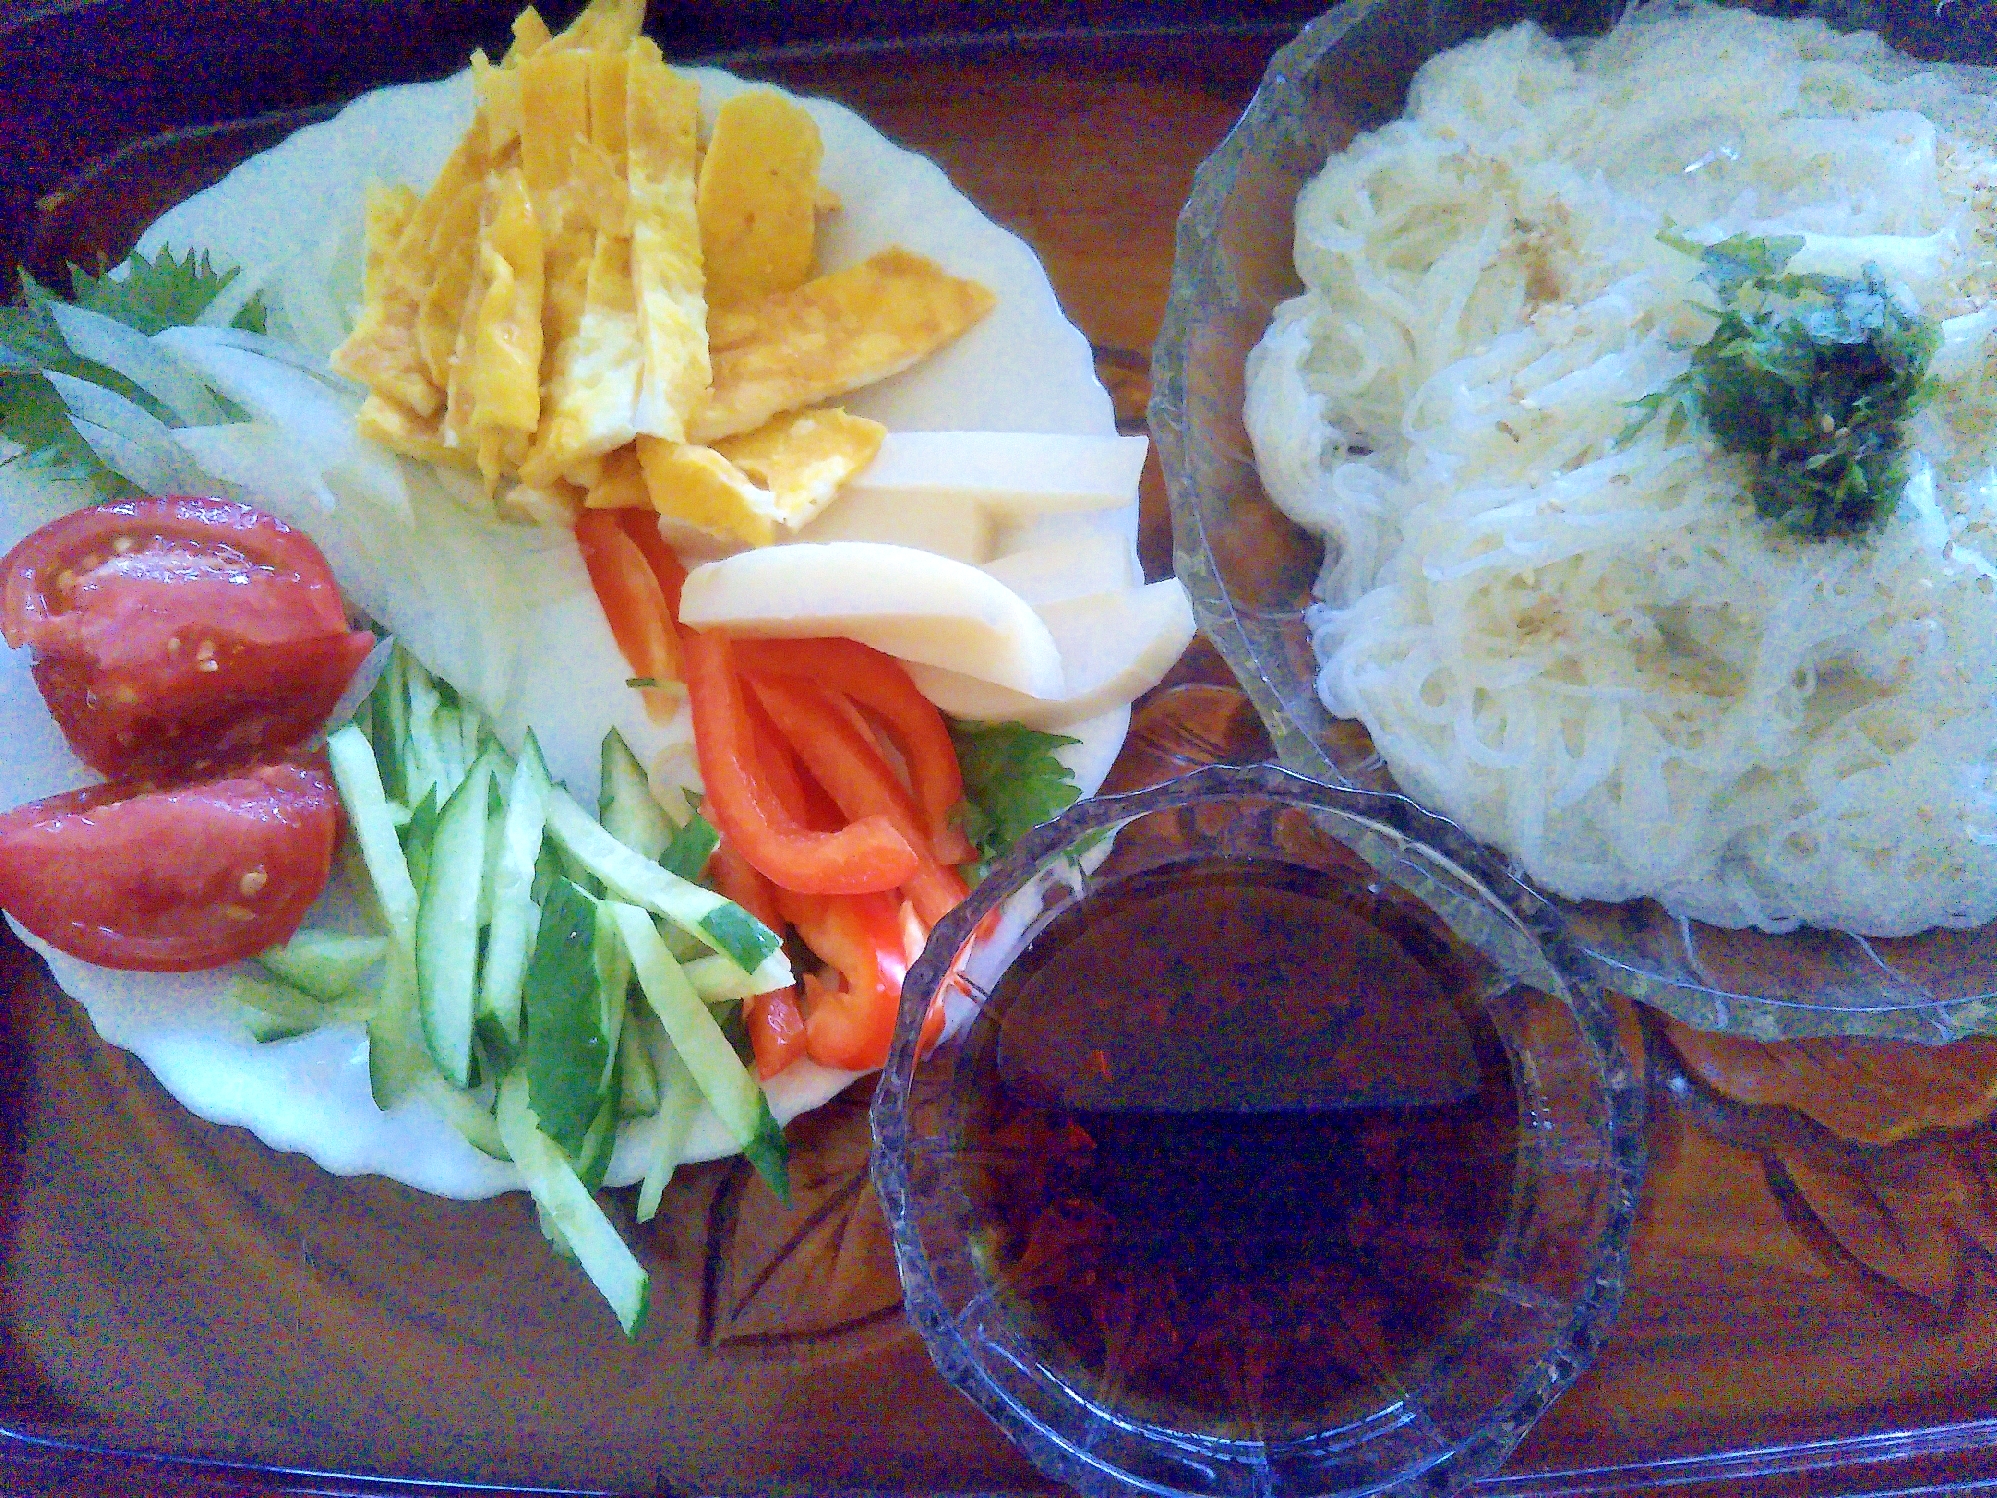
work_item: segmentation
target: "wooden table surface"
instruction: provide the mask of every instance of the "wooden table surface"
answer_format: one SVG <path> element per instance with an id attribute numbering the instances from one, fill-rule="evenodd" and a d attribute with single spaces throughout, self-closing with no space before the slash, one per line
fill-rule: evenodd
<path id="1" fill-rule="evenodd" d="M 799 1200 L 785 1213 L 725 1163 L 684 1173 L 644 1251 L 660 1268 L 664 1346 L 639 1359 L 600 1334 L 595 1308 L 545 1252 L 516 1200 L 448 1207 L 380 1182 L 344 1182 L 180 1113 L 133 1061 L 103 1046 L 18 943 L 2 938 L 0 1398 L 10 1430 L 326 1469 L 679 1492 L 803 1484 L 902 1490 L 1030 1489 L 1035 1477 L 932 1372 L 899 1315 L 891 1258 L 865 1176 L 864 1100 L 846 1101 L 798 1126 Z M 1625 1028 L 1651 1075 L 1650 1171 L 1621 1319 L 1599 1359 L 1523 1445 L 1494 1491 L 1882 1492 L 1996 1476 L 1997 1310 L 1997 1137 L 1984 1119 L 1997 1092 L 1997 1041 L 1932 1050 L 1859 1041 L 1767 1045 L 1693 1036 L 1631 1008 Z M 1038 250 L 1068 313 L 1090 338 L 1127 430 L 1142 430 L 1149 356 L 1167 292 L 1174 220 L 1192 173 L 1247 100 L 1276 37 L 1172 35 L 797 58 L 762 67 L 767 77 L 851 103 L 889 135 L 935 158 L 966 193 Z M 1133 784 L 1209 758 L 1265 755 L 1266 740 L 1214 653 L 1198 644 L 1141 712 L 1117 777 Z M 0 1442 L 0 1485 L 132 1492 L 133 1470 Z M 1153 576 L 1170 570 L 1169 524 L 1154 464 L 1146 483 L 1142 554 Z M 248 1478 L 146 1468 L 143 1487 L 227 1492 Z"/>

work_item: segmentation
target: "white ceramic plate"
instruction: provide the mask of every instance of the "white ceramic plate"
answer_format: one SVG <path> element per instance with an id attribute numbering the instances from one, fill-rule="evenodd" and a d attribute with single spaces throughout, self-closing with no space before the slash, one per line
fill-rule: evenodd
<path id="1" fill-rule="evenodd" d="M 901 431 L 970 429 L 1106 434 L 1114 430 L 1111 402 L 1095 377 L 1087 340 L 1065 320 L 1039 261 L 1024 243 L 983 216 L 931 162 L 892 144 L 847 108 L 805 99 L 825 141 L 824 179 L 843 201 L 821 241 L 821 265 L 829 270 L 900 243 L 992 288 L 998 305 L 977 328 L 915 369 L 848 399 L 847 406 Z M 216 1122 L 246 1126 L 271 1148 L 301 1152 L 334 1174 L 380 1173 L 427 1192 L 469 1199 L 519 1187 L 513 1168 L 482 1156 L 418 1100 L 383 1115 L 369 1097 L 364 1033 L 346 1026 L 259 1046 L 222 995 L 229 974 L 131 975 L 85 965 L 37 945 L 63 989 L 81 1000 L 103 1038 L 136 1054 L 188 1110 Z M 337 288 L 352 287 L 365 184 L 371 179 L 428 184 L 473 112 L 469 73 L 436 83 L 386 89 L 361 97 L 330 121 L 307 127 L 159 219 L 140 240 L 141 251 L 207 249 L 219 267 L 249 267 L 252 275 L 321 275 Z M 596 744 L 614 723 L 643 754 L 657 732 L 644 718 L 572 547 L 548 544 L 536 592 L 506 629 L 546 648 L 520 648 L 518 638 L 474 640 L 494 674 L 456 683 L 493 711 L 511 740 L 532 722 L 554 767 L 588 805 L 595 789 Z M 13 805 L 94 779 L 65 747 L 30 680 L 26 650 L 0 657 L 0 805 Z M 0 467 L 0 548 L 81 500 Z M 1128 708 L 1068 731 L 1084 741 L 1066 754 L 1085 792 L 1099 786 L 1123 742 Z M 826 1101 L 853 1078 L 801 1063 L 771 1082 L 772 1107 L 785 1120 Z M 475 595 L 450 599 L 450 575 L 427 571 L 419 593 L 475 634 L 488 615 Z M 613 1185 L 637 1179 L 644 1154 L 643 1121 L 622 1138 L 609 1176 Z M 355 927 L 360 919 L 350 890 L 336 884 L 311 919 L 314 924 Z M 735 1150 L 715 1119 L 705 1113 L 695 1127 L 691 1158 L 713 1158 Z M 725 73 L 699 69 L 705 111 L 749 85 Z M 327 522 L 307 505 L 269 505 L 308 533 Z M 391 566 L 432 567 L 420 547 L 381 547 Z M 389 630 L 416 630 L 390 607 L 377 610 Z M 1135 542 L 1135 505 L 1112 522 Z"/>

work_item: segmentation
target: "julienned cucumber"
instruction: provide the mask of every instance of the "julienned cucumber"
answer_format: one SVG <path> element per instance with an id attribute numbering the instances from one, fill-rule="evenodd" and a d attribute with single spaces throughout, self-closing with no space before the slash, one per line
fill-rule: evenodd
<path id="1" fill-rule="evenodd" d="M 594 821 L 563 789 L 552 789 L 548 807 L 548 830 L 617 899 L 649 909 L 668 919 L 759 978 L 773 961 L 781 961 L 781 974 L 768 987 L 780 987 L 792 981 L 788 961 L 782 961 L 780 938 L 746 911 L 716 893 L 673 874 L 619 842 Z"/>
<path id="2" fill-rule="evenodd" d="M 670 954 L 646 911 L 619 901 L 605 901 L 623 937 L 638 982 L 685 1065 L 719 1119 L 781 1200 L 788 1200 L 787 1157 L 780 1127 L 775 1123 L 760 1085 L 744 1066 L 713 1017 Z"/>
<path id="3" fill-rule="evenodd" d="M 365 972 L 383 958 L 388 944 L 379 936 L 353 936 L 327 932 L 299 931 L 288 944 L 267 950 L 254 960 L 269 972 L 279 981 L 319 1000 L 331 1001 L 339 999 L 357 986 Z"/>
<path id="4" fill-rule="evenodd" d="M 524 1042 L 515 1072 L 525 1079 L 540 1128 L 572 1157 L 579 1157 L 585 1134 L 602 1108 L 604 1077 L 613 1049 L 602 1024 L 597 960 L 599 914 L 594 900 L 565 878 L 551 888 L 543 904 L 541 922 L 522 992 Z"/>
<path id="5" fill-rule="evenodd" d="M 394 821 L 390 816 L 373 748 L 358 727 L 350 723 L 330 736 L 326 747 L 334 777 L 391 937 L 412 955 L 418 899 Z"/>
<path id="6" fill-rule="evenodd" d="M 484 873 L 489 814 L 488 799 L 498 763 L 496 754 L 481 756 L 444 803 L 432 841 L 416 924 L 417 1001 L 425 1042 L 442 1075 L 460 1089 L 470 1086 L 471 1047 L 479 954 L 479 907 Z"/>
<path id="7" fill-rule="evenodd" d="M 651 792 L 645 769 L 614 726 L 605 734 L 600 753 L 599 821 L 606 832 L 646 859 L 656 862 L 671 840 L 675 827 Z"/>
<path id="8" fill-rule="evenodd" d="M 635 1339 L 642 1327 L 649 1307 L 649 1277 L 558 1148 L 540 1129 L 528 1098 L 526 1078 L 517 1071 L 500 1085 L 496 1113 L 499 1136 L 545 1217 L 562 1235 L 591 1280 L 611 1306 L 627 1338 Z"/>
<path id="9" fill-rule="evenodd" d="M 516 761 L 506 754 L 480 710 L 399 650 L 355 723 L 330 736 L 327 750 L 389 934 L 386 940 L 306 936 L 269 957 L 269 993 L 246 992 L 254 1032 L 277 1036 L 324 1017 L 366 1018 L 371 1091 L 385 1110 L 413 1095 L 427 1099 L 475 1148 L 518 1164 L 555 1244 L 578 1257 L 630 1333 L 643 1315 L 645 1277 L 593 1200 L 625 1119 L 653 1132 L 640 1209 L 652 1215 L 704 1095 L 778 1194 L 788 1191 L 784 1140 L 761 1090 L 706 1007 L 788 984 L 792 971 L 775 933 L 693 879 L 712 850 L 715 832 L 697 813 L 680 826 L 655 803 L 638 758 L 616 734 L 603 746 L 603 826 L 551 779 L 531 733 Z M 380 989 L 363 1008 L 354 999 L 374 978 Z M 646 959 L 638 996 L 631 992 L 638 953 Z"/>
<path id="10" fill-rule="evenodd" d="M 531 729 L 509 779 L 490 896 L 490 925 L 478 1000 L 478 1015 L 491 1018 L 512 1045 L 518 1045 L 521 1035 L 521 986 L 540 913 L 531 896 L 544 833 L 549 778 L 536 740 Z"/>
<path id="11" fill-rule="evenodd" d="M 656 1214 L 664 1191 L 680 1161 L 702 1102 L 700 1090 L 662 1027 L 655 1027 L 650 1036 L 659 1080 L 659 1098 L 653 1126 L 653 1148 L 639 1192 L 636 1214 L 638 1222 L 649 1222 Z"/>

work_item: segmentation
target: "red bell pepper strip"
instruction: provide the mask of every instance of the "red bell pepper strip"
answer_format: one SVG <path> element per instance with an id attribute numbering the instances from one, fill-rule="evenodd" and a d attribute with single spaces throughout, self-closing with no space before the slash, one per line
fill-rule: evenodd
<path id="1" fill-rule="evenodd" d="M 779 905 L 808 947 L 838 973 L 842 981 L 834 987 L 809 974 L 804 982 L 809 1008 L 805 1016 L 806 1053 L 819 1064 L 846 1070 L 870 1070 L 883 1065 L 891 1042 L 906 965 L 898 902 L 890 893 L 816 899 L 780 893 Z"/>
<path id="2" fill-rule="evenodd" d="M 925 924 L 931 927 L 969 892 L 961 877 L 937 859 L 923 831 L 920 815 L 908 790 L 899 783 L 879 752 L 840 711 L 829 695 L 814 685 L 792 676 L 749 676 L 750 688 L 812 775 L 848 817 L 857 818 L 884 817 L 902 834 L 916 854 L 917 867 L 901 884 Z"/>
<path id="3" fill-rule="evenodd" d="M 591 583 L 619 649 L 633 675 L 664 683 L 677 680 L 682 676 L 680 653 L 673 620 L 656 576 L 640 547 L 628 536 L 616 510 L 586 510 L 576 519 L 575 537 Z M 647 691 L 647 709 L 656 713 L 672 711 L 672 699 Z"/>
<path id="4" fill-rule="evenodd" d="M 974 852 L 953 818 L 964 797 L 961 769 L 942 714 L 916 687 L 903 665 L 892 657 L 854 640 L 830 639 L 742 641 L 738 647 L 740 664 L 744 672 L 801 677 L 851 698 L 880 719 L 893 746 L 905 765 L 933 848 L 941 861 L 954 865 L 968 860 Z"/>
<path id="5" fill-rule="evenodd" d="M 772 931 L 781 931 L 783 927 L 774 888 L 725 837 L 716 847 L 707 869 L 719 893 L 743 908 Z"/>
<path id="6" fill-rule="evenodd" d="M 744 691 L 743 700 L 757 748 L 757 763 L 769 788 L 796 824 L 817 831 L 836 831 L 851 820 L 801 766 L 788 740 L 776 728 L 753 691 Z"/>
<path id="7" fill-rule="evenodd" d="M 745 1000 L 743 1016 L 752 1047 L 759 1079 L 768 1080 L 808 1053 L 806 1024 L 798 1006 L 795 987 L 786 987 Z"/>
<path id="8" fill-rule="evenodd" d="M 671 622 L 679 619 L 681 596 L 686 578 L 686 569 L 658 530 L 657 517 L 652 511 L 632 508 L 618 508 L 594 513 L 615 516 L 619 526 L 635 545 L 652 571 L 660 588 Z"/>
<path id="9" fill-rule="evenodd" d="M 708 799 L 706 805 L 721 833 L 754 867 L 780 889 L 819 894 L 856 894 L 898 888 L 920 869 L 920 861 L 912 843 L 886 816 L 862 815 L 838 832 L 819 832 L 799 825 L 774 795 L 761 774 L 753 732 L 733 665 L 729 639 L 717 633 L 687 630 L 681 642 L 698 759 Z"/>
<path id="10" fill-rule="evenodd" d="M 806 1053 L 806 1032 L 794 985 L 745 999 L 743 1016 L 755 1056 L 758 1076 L 767 1081 Z M 786 924 L 775 889 L 733 845 L 724 839 L 716 848 L 707 869 L 719 892 L 745 909 L 772 930 L 783 930 Z"/>

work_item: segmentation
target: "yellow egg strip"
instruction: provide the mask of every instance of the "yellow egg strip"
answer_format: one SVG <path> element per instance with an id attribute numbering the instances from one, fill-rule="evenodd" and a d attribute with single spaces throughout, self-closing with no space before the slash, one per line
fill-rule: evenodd
<path id="1" fill-rule="evenodd" d="M 793 289 L 807 280 L 813 261 L 822 142 L 812 117 L 796 103 L 770 90 L 754 90 L 726 100 L 718 110 L 698 181 L 698 210 L 709 305 L 737 305 Z"/>
<path id="2" fill-rule="evenodd" d="M 862 262 L 742 309 L 717 309 L 708 327 L 714 384 L 713 396 L 691 433 L 700 442 L 751 430 L 781 411 L 833 398 L 902 371 L 969 329 L 995 305 L 991 292 L 976 282 L 952 276 L 925 257 L 893 247 Z"/>
<path id="3" fill-rule="evenodd" d="M 960 334 L 991 307 L 990 293 L 908 252 L 893 249 L 833 275 L 810 280 L 818 214 L 837 203 L 817 180 L 823 147 L 810 113 L 772 90 L 752 90 L 722 104 L 704 162 L 697 143 L 699 87 L 670 68 L 641 30 L 645 0 L 594 0 L 565 32 L 553 36 L 534 9 L 521 12 L 503 65 L 473 55 L 475 119 L 430 190 L 370 189 L 362 318 L 333 363 L 370 387 L 358 420 L 365 435 L 420 460 L 478 469 L 504 510 L 559 515 L 581 505 L 651 504 L 678 533 L 710 545 L 764 544 L 810 518 L 875 454 L 883 429 L 838 410 L 798 410 L 899 371 Z"/>
<path id="4" fill-rule="evenodd" d="M 637 432 L 671 441 L 683 441 L 688 423 L 706 403 L 710 381 L 705 287 L 695 195 L 695 168 L 699 89 L 693 81 L 668 69 L 655 45 L 642 38 L 628 50 L 626 129 L 627 168 L 632 220 L 632 264 L 643 370 L 633 424 Z"/>
<path id="5" fill-rule="evenodd" d="M 805 524 L 834 499 L 841 485 L 871 463 L 886 435 L 885 426 L 834 407 L 786 412 L 752 432 L 718 440 L 713 448 L 771 495 L 776 518 L 792 530 Z"/>

